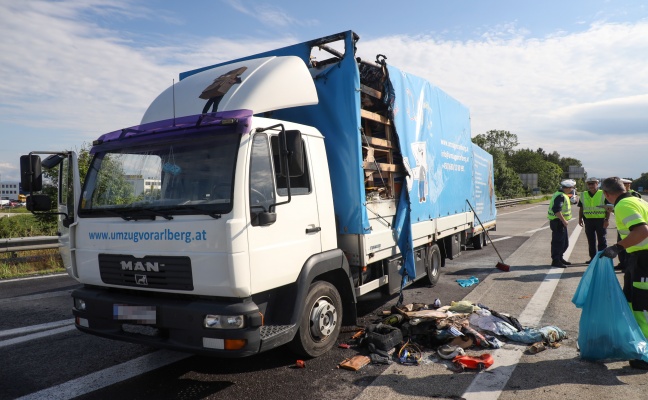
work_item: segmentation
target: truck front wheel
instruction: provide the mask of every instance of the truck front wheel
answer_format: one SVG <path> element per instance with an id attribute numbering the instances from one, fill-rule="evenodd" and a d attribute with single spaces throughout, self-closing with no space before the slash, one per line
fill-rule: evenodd
<path id="1" fill-rule="evenodd" d="M 301 355 L 309 357 L 317 357 L 329 351 L 335 344 L 341 328 L 342 314 L 342 306 L 341 297 L 338 291 L 330 282 L 318 281 L 310 285 L 299 327 L 295 337 L 291 343 L 292 350 Z"/>

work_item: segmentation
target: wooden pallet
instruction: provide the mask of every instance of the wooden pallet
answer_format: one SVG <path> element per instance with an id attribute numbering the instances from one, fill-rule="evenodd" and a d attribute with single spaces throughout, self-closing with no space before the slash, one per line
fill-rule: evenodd
<path id="1" fill-rule="evenodd" d="M 361 137 L 363 149 L 363 168 L 365 175 L 365 190 L 369 199 L 394 199 L 397 195 L 397 178 L 404 171 L 397 143 L 394 137 L 393 125 L 386 105 L 382 101 L 383 93 L 379 90 L 361 83 L 361 118 L 362 128 Z"/>

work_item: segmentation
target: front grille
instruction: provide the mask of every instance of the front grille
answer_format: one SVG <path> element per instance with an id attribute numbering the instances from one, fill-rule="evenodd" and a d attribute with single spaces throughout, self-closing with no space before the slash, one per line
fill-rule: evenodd
<path id="1" fill-rule="evenodd" d="M 193 291 L 193 282 L 190 258 L 185 256 L 148 256 L 141 258 L 136 258 L 131 255 L 99 254 L 99 268 L 102 281 L 107 284 L 143 288 Z"/>

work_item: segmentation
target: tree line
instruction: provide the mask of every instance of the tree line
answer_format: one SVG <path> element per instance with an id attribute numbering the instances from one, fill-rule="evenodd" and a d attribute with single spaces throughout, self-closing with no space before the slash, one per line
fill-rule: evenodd
<path id="1" fill-rule="evenodd" d="M 569 167 L 574 166 L 582 167 L 582 161 L 572 157 L 563 157 L 556 151 L 549 153 L 542 148 L 534 150 L 528 148 L 515 150 L 519 143 L 517 135 L 505 130 L 491 130 L 483 134 L 479 134 L 472 138 L 472 142 L 478 145 L 488 152 L 493 156 L 495 189 L 497 197 L 501 198 L 518 197 L 530 195 L 533 188 L 525 188 L 518 174 L 533 173 L 538 173 L 538 187 L 541 193 L 553 193 L 558 188 L 560 181 L 568 177 Z M 633 180 L 631 187 L 636 190 L 640 187 L 648 188 L 648 173 L 643 173 L 639 179 Z M 586 190 L 584 178 L 575 179 L 577 190 L 582 191 Z"/>

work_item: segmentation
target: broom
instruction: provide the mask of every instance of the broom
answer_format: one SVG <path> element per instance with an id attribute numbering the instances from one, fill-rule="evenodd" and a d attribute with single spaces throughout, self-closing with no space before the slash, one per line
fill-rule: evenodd
<path id="1" fill-rule="evenodd" d="M 467 198 L 466 201 L 473 212 L 483 230 L 491 244 L 495 250 L 500 260 L 501 261 L 496 264 L 496 268 L 505 272 L 509 272 L 510 270 L 510 266 L 504 263 L 504 262 L 500 254 L 496 248 L 493 242 L 488 233 L 471 204 L 468 200 Z"/>

